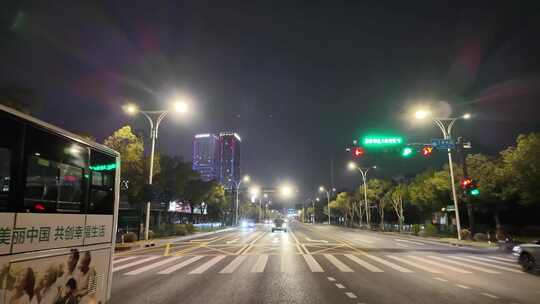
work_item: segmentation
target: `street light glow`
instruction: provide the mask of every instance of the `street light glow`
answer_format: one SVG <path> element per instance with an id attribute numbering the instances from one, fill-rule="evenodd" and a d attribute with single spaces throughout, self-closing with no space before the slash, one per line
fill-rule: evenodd
<path id="1" fill-rule="evenodd" d="M 280 188 L 280 192 L 282 196 L 286 197 L 290 197 L 293 193 L 294 192 L 292 187 L 289 185 L 282 185 Z"/>
<path id="2" fill-rule="evenodd" d="M 419 120 L 422 120 L 430 116 L 430 112 L 426 110 L 422 109 L 418 110 L 417 110 L 414 115 L 415 115 L 415 118 Z"/>
<path id="3" fill-rule="evenodd" d="M 355 163 L 351 161 L 352 162 L 349 162 L 347 167 L 348 167 L 349 170 L 355 170 L 357 167 Z"/>
<path id="4" fill-rule="evenodd" d="M 139 111 L 138 107 L 134 104 L 127 104 L 122 107 L 124 111 L 125 112 L 129 115 L 134 115 Z"/>
<path id="5" fill-rule="evenodd" d="M 326 189 L 322 186 L 319 187 L 319 192 L 324 192 L 325 190 Z"/>
<path id="6" fill-rule="evenodd" d="M 462 116 L 464 120 L 465 119 L 470 119 L 471 118 L 471 114 L 470 113 L 466 113 Z"/>
<path id="7" fill-rule="evenodd" d="M 176 112 L 179 113 L 183 114 L 188 112 L 189 108 L 187 103 L 182 101 L 176 101 L 175 103 L 174 101 L 173 107 Z"/>
<path id="8" fill-rule="evenodd" d="M 242 182 L 248 183 L 250 180 L 250 176 L 249 175 L 245 175 L 242 180 L 244 181 Z"/>
<path id="9" fill-rule="evenodd" d="M 257 186 L 252 186 L 249 191 L 252 197 L 258 197 L 258 196 L 260 192 L 260 188 Z"/>

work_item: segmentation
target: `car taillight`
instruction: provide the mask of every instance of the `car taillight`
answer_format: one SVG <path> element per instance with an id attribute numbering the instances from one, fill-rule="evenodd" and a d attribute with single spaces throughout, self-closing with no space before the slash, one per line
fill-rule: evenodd
<path id="1" fill-rule="evenodd" d="M 33 208 L 34 208 L 35 211 L 45 211 L 46 208 L 44 204 L 42 203 L 35 203 Z"/>

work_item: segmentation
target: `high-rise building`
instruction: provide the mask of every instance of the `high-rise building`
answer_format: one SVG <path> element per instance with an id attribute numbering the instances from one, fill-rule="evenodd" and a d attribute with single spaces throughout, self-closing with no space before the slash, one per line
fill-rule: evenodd
<path id="1" fill-rule="evenodd" d="M 219 179 L 221 184 L 227 189 L 233 189 L 240 179 L 240 147 L 241 139 L 238 134 L 231 132 L 221 132 L 219 135 L 220 147 L 220 172 Z"/>
<path id="2" fill-rule="evenodd" d="M 220 138 L 214 134 L 198 134 L 194 136 L 193 145 L 193 170 L 200 173 L 202 180 L 207 181 L 213 180 L 220 181 Z"/>

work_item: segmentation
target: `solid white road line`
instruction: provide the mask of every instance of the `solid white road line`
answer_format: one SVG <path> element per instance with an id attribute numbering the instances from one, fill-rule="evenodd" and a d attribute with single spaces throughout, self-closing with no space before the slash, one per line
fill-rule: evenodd
<path id="1" fill-rule="evenodd" d="M 226 274 L 233 273 L 241 264 L 247 257 L 246 255 L 241 255 L 239 256 L 238 256 L 229 263 L 226 267 L 222 269 L 219 273 Z"/>
<path id="2" fill-rule="evenodd" d="M 363 267 L 372 272 L 384 272 L 383 270 L 369 263 L 362 260 L 356 256 L 351 254 L 345 254 L 346 257 Z"/>
<path id="3" fill-rule="evenodd" d="M 448 282 L 448 280 L 438 277 L 434 277 L 435 280 L 438 280 L 444 282 Z"/>
<path id="4" fill-rule="evenodd" d="M 117 258 L 119 259 L 114 258 L 113 263 L 113 265 L 117 263 L 123 262 L 134 259 L 138 257 L 141 257 L 139 256 L 129 256 L 131 257 Z"/>
<path id="5" fill-rule="evenodd" d="M 191 274 L 201 274 L 203 273 L 211 267 L 218 263 L 220 261 L 224 258 L 225 258 L 225 255 L 218 255 L 213 258 L 200 266 L 194 270 L 188 273 Z"/>
<path id="6" fill-rule="evenodd" d="M 502 257 L 492 256 L 487 256 L 493 259 L 497 259 L 503 261 L 511 262 L 516 263 L 517 261 L 517 259 L 506 258 Z"/>
<path id="7" fill-rule="evenodd" d="M 171 257 L 162 261 L 151 264 L 132 271 L 125 274 L 126 275 L 136 275 L 145 272 L 149 270 L 154 269 L 166 264 L 177 260 L 183 257 L 181 256 L 174 256 L 176 257 Z"/>
<path id="8" fill-rule="evenodd" d="M 424 243 L 418 242 L 402 239 L 393 239 L 396 241 L 400 242 L 404 242 L 417 245 L 427 245 Z"/>
<path id="9" fill-rule="evenodd" d="M 426 259 L 426 258 L 409 255 L 408 257 L 430 264 L 456 272 L 463 274 L 471 274 L 472 272 L 458 268 L 444 264 Z"/>
<path id="10" fill-rule="evenodd" d="M 445 263 L 449 263 L 451 264 L 460 266 L 475 270 L 486 273 L 495 274 L 500 274 L 500 272 L 491 270 L 476 266 L 467 264 L 467 263 L 456 261 L 449 260 L 448 258 L 445 258 L 437 256 L 429 256 L 429 258 L 434 259 L 441 261 Z"/>
<path id="11" fill-rule="evenodd" d="M 490 262 L 492 263 L 499 264 L 505 266 L 512 267 L 516 268 L 521 269 L 521 266 L 518 265 L 514 262 L 512 263 L 495 260 L 494 260 L 487 258 L 475 256 L 467 256 L 473 259 Z"/>
<path id="12" fill-rule="evenodd" d="M 335 284 L 337 288 L 342 289 L 346 289 L 346 287 L 344 285 L 337 283 Z"/>
<path id="13" fill-rule="evenodd" d="M 146 262 L 162 257 L 160 256 L 153 256 L 140 260 L 126 264 L 117 267 L 113 267 L 113 272 L 119 271 L 127 268 L 132 267 Z"/>
<path id="14" fill-rule="evenodd" d="M 353 270 L 349 267 L 343 263 L 334 256 L 330 254 L 324 254 L 325 258 L 337 268 L 342 272 L 353 272 Z"/>
<path id="15" fill-rule="evenodd" d="M 263 255 L 259 256 L 254 266 L 252 267 L 251 272 L 254 273 L 260 273 L 264 272 L 268 259 L 268 255 Z"/>
<path id="16" fill-rule="evenodd" d="M 314 259 L 312 255 L 310 255 L 304 254 L 303 257 L 309 268 L 311 272 L 324 272 L 324 271 L 317 261 Z"/>
<path id="17" fill-rule="evenodd" d="M 485 266 L 493 268 L 507 271 L 515 273 L 523 274 L 523 272 L 519 270 L 517 270 L 513 268 L 505 267 L 492 264 L 485 262 L 478 261 L 469 259 L 464 257 L 454 256 L 449 256 L 450 258 L 455 259 L 462 260 L 471 263 Z"/>
<path id="18" fill-rule="evenodd" d="M 412 273 L 413 271 L 398 265 L 385 260 L 380 258 L 376 256 L 370 255 L 366 253 L 364 253 L 364 257 L 365 256 L 380 263 L 389 267 L 400 272 L 407 273 Z"/>
<path id="19" fill-rule="evenodd" d="M 169 274 L 193 263 L 203 258 L 203 256 L 194 256 L 194 257 L 168 268 L 162 271 L 158 272 L 158 274 Z"/>
<path id="20" fill-rule="evenodd" d="M 350 298 L 355 299 L 358 297 L 353 293 L 351 292 L 346 292 L 345 294 Z"/>
<path id="21" fill-rule="evenodd" d="M 495 299 L 499 299 L 499 297 L 488 293 L 480 293 L 483 295 L 490 298 Z"/>
<path id="22" fill-rule="evenodd" d="M 397 256 L 387 255 L 387 257 L 391 258 L 405 264 L 411 265 L 412 266 L 423 270 L 428 272 L 435 273 L 441 273 L 441 271 L 433 268 L 422 265 L 419 264 L 402 258 Z"/>

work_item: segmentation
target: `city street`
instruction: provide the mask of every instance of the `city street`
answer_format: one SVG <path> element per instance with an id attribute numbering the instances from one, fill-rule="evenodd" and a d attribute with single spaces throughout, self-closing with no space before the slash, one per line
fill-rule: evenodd
<path id="1" fill-rule="evenodd" d="M 272 233 L 269 226 L 257 225 L 255 229 L 244 229 L 229 231 L 180 243 L 129 253 L 117 254 L 114 263 L 114 276 L 111 303 L 360 303 L 427 303 L 536 303 L 540 296 L 540 277 L 522 272 L 511 255 L 499 253 L 493 249 L 458 248 L 453 246 L 394 234 L 383 234 L 323 225 L 304 224 L 296 222 L 290 224 L 288 233 L 278 232 Z"/>

